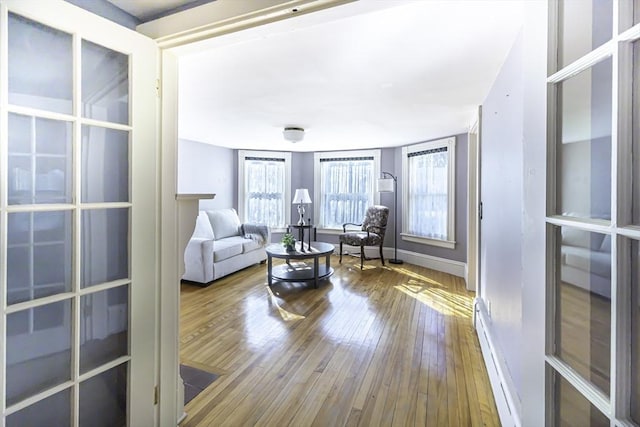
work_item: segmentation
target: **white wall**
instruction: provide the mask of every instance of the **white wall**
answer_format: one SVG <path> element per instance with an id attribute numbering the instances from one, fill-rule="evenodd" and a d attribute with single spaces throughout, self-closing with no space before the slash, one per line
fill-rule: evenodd
<path id="1" fill-rule="evenodd" d="M 524 2 L 525 20 L 522 32 L 506 60 L 483 106 L 482 139 L 482 165 L 484 216 L 482 223 L 481 276 L 481 294 L 486 309 L 491 302 L 491 322 L 486 326 L 496 348 L 494 355 L 506 369 L 502 380 L 517 408 L 516 420 L 525 426 L 544 426 L 545 378 L 544 362 L 545 340 L 545 225 L 546 199 L 546 82 L 547 4 L 543 1 Z"/>
<path id="2" fill-rule="evenodd" d="M 178 181 L 177 185 L 178 193 L 215 193 L 216 197 L 212 200 L 200 200 L 200 210 L 217 209 L 235 207 L 236 191 L 233 183 L 236 178 L 237 162 L 234 150 L 226 148 L 184 139 L 179 139 L 178 144 Z"/>
<path id="3" fill-rule="evenodd" d="M 521 256 L 522 180 L 523 72 L 522 68 L 523 52 L 523 41 L 521 33 L 516 40 L 483 105 L 481 153 L 481 200 L 483 204 L 483 218 L 480 223 L 481 235 L 480 268 L 481 293 L 491 321 L 496 348 L 506 363 L 506 369 L 514 386 L 514 392 L 521 396 L 521 368 L 520 363 L 522 346 L 521 323 L 521 294 L 522 272 Z"/>

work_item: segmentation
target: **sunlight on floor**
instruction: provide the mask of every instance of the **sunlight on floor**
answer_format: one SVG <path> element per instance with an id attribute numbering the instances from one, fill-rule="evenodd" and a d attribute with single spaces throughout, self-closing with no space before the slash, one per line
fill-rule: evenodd
<path id="1" fill-rule="evenodd" d="M 270 298 L 271 302 L 277 309 L 281 317 L 285 321 L 294 321 L 301 320 L 305 318 L 305 316 L 299 315 L 288 311 L 281 307 L 281 306 L 278 302 L 278 298 L 274 294 L 272 290 L 269 286 L 266 286 L 268 294 Z"/>
<path id="2" fill-rule="evenodd" d="M 425 283 L 411 278 L 407 283 L 395 286 L 394 288 L 408 295 L 444 315 L 467 318 L 471 318 L 472 310 L 472 298 L 465 296 L 452 293 L 443 289 L 434 288 L 432 284 Z M 441 286 L 438 282 L 433 282 Z"/>
<path id="3" fill-rule="evenodd" d="M 409 270 L 406 268 L 395 268 L 394 270 L 406 276 L 425 282 L 441 287 L 445 286 L 443 284 L 428 277 Z"/>

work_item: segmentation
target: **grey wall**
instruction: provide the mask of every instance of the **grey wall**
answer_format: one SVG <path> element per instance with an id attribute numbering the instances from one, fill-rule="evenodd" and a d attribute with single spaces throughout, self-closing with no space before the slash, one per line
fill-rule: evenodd
<path id="1" fill-rule="evenodd" d="M 517 392 L 521 395 L 521 354 L 522 346 L 521 323 L 521 301 L 522 265 L 521 260 L 523 160 L 522 149 L 524 88 L 523 83 L 523 40 L 520 34 L 507 57 L 482 107 L 481 176 L 481 200 L 483 204 L 483 218 L 481 222 L 481 237 L 480 266 L 482 289 L 481 294 L 491 318 L 496 344 L 505 360 Z"/>
<path id="2" fill-rule="evenodd" d="M 200 201 L 200 209 L 218 209 L 228 207 L 238 208 L 238 151 L 187 140 L 180 140 L 178 147 L 178 191 L 188 193 L 217 193 L 216 198 L 212 201 Z M 382 148 L 380 156 L 380 170 L 391 173 L 398 176 L 398 237 L 398 248 L 414 252 L 462 262 L 466 262 L 467 256 L 467 134 L 456 135 L 456 249 L 449 249 L 403 241 L 399 235 L 402 229 L 402 148 Z M 312 201 L 314 196 L 314 153 L 291 153 L 291 192 L 297 188 L 308 188 Z M 393 228 L 395 221 L 393 193 L 380 193 L 380 203 L 390 208 L 389 227 L 385 240 L 385 247 L 393 247 Z M 330 243 L 338 244 L 338 236 L 334 234 L 321 234 L 317 239 Z M 291 204 L 291 221 L 296 223 L 298 216 L 297 207 Z M 308 207 L 305 215 L 315 222 L 313 215 L 313 207 Z M 283 233 L 273 233 L 272 241 L 276 242 L 281 239 Z"/>
<path id="3" fill-rule="evenodd" d="M 293 197 L 294 193 L 297 188 L 308 188 L 311 199 L 312 201 L 314 197 L 314 153 L 293 152 L 292 154 L 291 175 L 291 197 Z M 297 205 L 291 204 L 291 222 L 296 224 L 299 217 L 297 210 Z M 313 217 L 313 206 L 306 206 L 305 218 L 311 218 L 312 223 L 316 223 Z"/>
<path id="4" fill-rule="evenodd" d="M 454 249 L 445 248 L 404 241 L 398 236 L 398 248 L 414 252 L 451 260 L 466 262 L 467 250 L 467 181 L 468 135 L 464 134 L 454 135 L 456 137 L 455 188 L 456 197 L 455 204 L 455 236 L 456 244 Z M 398 184 L 398 218 L 402 218 L 402 152 L 401 148 L 395 148 L 394 171 L 399 175 Z M 391 208 L 393 205 L 392 195 L 381 195 L 381 202 L 387 203 Z M 401 222 L 398 222 L 398 234 L 401 232 Z M 385 245 L 390 246 L 390 240 Z M 450 136 L 444 136 L 440 139 Z"/>
<path id="5" fill-rule="evenodd" d="M 217 209 L 233 207 L 237 209 L 237 156 L 232 149 L 212 145 L 189 140 L 181 139 L 178 143 L 178 152 L 177 171 L 178 179 L 177 188 L 179 193 L 215 193 L 216 197 L 212 200 L 201 200 L 199 209 Z"/>
<path id="6" fill-rule="evenodd" d="M 122 10 L 105 0 L 64 0 L 79 7 L 121 25 L 134 30 L 140 22 L 138 19 Z"/>
<path id="7" fill-rule="evenodd" d="M 135 30 L 137 25 L 179 12 L 185 10 L 211 2 L 216 0 L 192 0 L 188 3 L 169 9 L 160 11 L 151 15 L 141 16 L 144 19 L 139 19 L 122 10 L 105 0 L 64 0 L 68 2 L 121 25 Z"/>

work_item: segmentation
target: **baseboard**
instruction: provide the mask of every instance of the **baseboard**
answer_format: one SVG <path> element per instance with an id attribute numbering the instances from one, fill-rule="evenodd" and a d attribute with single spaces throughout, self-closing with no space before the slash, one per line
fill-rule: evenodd
<path id="1" fill-rule="evenodd" d="M 177 424 L 178 425 L 180 425 L 187 417 L 187 413 L 185 412 L 183 412 L 181 417 L 178 419 Z"/>
<path id="2" fill-rule="evenodd" d="M 414 252 L 398 249 L 398 257 L 406 262 L 416 265 L 451 274 L 455 276 L 464 278 L 466 263 Z M 383 248 L 386 257 L 393 257 L 393 248 Z"/>
<path id="3" fill-rule="evenodd" d="M 501 423 L 502 427 L 521 427 L 521 422 L 519 402 L 513 391 L 513 388 L 505 373 L 508 372 L 506 368 L 504 360 L 495 347 L 491 331 L 491 323 L 485 305 L 479 297 L 474 300 L 474 321 L 483 357 L 489 378 Z"/>
<path id="4" fill-rule="evenodd" d="M 459 277 L 465 278 L 466 270 L 466 263 L 428 255 L 400 249 L 398 251 L 398 258 L 408 263 L 443 272 Z M 373 247 L 365 247 L 365 256 L 369 258 L 379 258 L 379 252 L 377 248 Z M 356 254 L 359 256 L 359 247 L 344 245 L 344 249 L 345 253 Z M 394 248 L 383 247 L 383 253 L 386 259 L 390 259 L 394 257 Z M 339 255 L 339 244 L 335 244 L 335 253 Z"/>

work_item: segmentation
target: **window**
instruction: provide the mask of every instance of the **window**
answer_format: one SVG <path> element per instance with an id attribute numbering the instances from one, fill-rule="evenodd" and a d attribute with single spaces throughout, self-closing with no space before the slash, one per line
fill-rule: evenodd
<path id="1" fill-rule="evenodd" d="M 342 231 L 342 225 L 347 222 L 356 223 L 361 223 L 368 207 L 379 202 L 379 197 L 374 184 L 380 172 L 380 150 L 366 150 L 360 151 L 316 153 L 314 159 L 315 180 L 314 184 L 315 192 L 314 206 L 318 227 L 322 229 L 333 229 Z"/>
<path id="2" fill-rule="evenodd" d="M 243 222 L 268 224 L 273 231 L 283 231 L 290 220 L 290 175 L 291 153 L 247 151 L 241 150 L 239 155 L 239 165 L 238 192 L 239 214 Z"/>
<path id="3" fill-rule="evenodd" d="M 404 240 L 450 248 L 455 248 L 454 230 L 455 198 L 455 137 L 403 147 L 403 200 L 404 214 L 402 238 Z"/>

